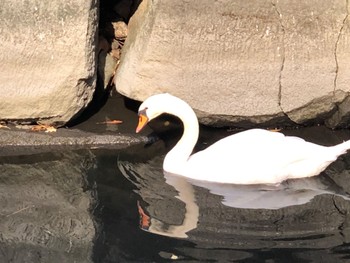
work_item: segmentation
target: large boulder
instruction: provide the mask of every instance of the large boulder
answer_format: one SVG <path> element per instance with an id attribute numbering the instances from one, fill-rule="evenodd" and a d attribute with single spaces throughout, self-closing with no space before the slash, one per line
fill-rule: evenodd
<path id="1" fill-rule="evenodd" d="M 342 0 L 322 2 L 313 0 L 303 1 L 238 1 L 225 0 L 219 1 L 207 0 L 181 1 L 161 0 L 144 0 L 129 22 L 129 32 L 123 51 L 115 82 L 117 90 L 128 97 L 141 101 L 154 93 L 169 92 L 186 100 L 199 114 L 201 122 L 209 125 L 246 124 L 264 124 L 290 121 L 297 123 L 328 120 L 329 126 L 335 127 L 343 122 L 349 111 L 337 112 L 338 106 L 348 97 L 350 72 L 349 62 L 350 54 L 347 44 L 349 40 L 349 4 Z"/>
<path id="2" fill-rule="evenodd" d="M 97 13 L 98 9 L 96 0 L 86 1 L 82 0 L 76 1 L 71 0 L 67 1 L 57 0 L 47 2 L 16 0 L 3 0 L 0 9 L 1 16 L 0 31 L 0 119 L 4 120 L 29 121 L 37 121 L 61 124 L 66 123 L 84 109 L 91 100 L 95 89 L 96 76 L 95 71 L 95 48 L 98 17 Z"/>

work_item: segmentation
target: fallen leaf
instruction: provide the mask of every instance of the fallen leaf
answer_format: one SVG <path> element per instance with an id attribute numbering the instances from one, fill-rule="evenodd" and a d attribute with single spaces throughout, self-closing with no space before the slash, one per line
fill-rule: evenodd
<path id="1" fill-rule="evenodd" d="M 56 132 L 57 129 L 55 127 L 47 125 L 39 124 L 40 125 L 36 125 L 30 129 L 33 131 L 39 131 L 52 132 Z"/>
<path id="2" fill-rule="evenodd" d="M 52 126 L 48 126 L 50 127 L 46 127 L 48 128 L 44 131 L 48 133 L 51 132 L 55 132 L 58 130 L 54 127 Z"/>
<path id="3" fill-rule="evenodd" d="M 120 120 L 107 120 L 109 121 L 99 122 L 96 124 L 120 124 L 123 122 Z"/>
<path id="4" fill-rule="evenodd" d="M 278 128 L 274 128 L 272 129 L 268 129 L 269 131 L 274 132 L 278 132 L 282 130 L 283 129 Z"/>
<path id="5" fill-rule="evenodd" d="M 150 226 L 150 217 L 145 213 L 140 204 L 138 200 L 137 202 L 137 204 L 140 220 L 140 225 L 141 229 L 146 230 L 148 230 Z"/>
<path id="6" fill-rule="evenodd" d="M 31 130 L 34 131 L 42 131 L 46 130 L 46 127 L 42 125 L 36 125 L 32 127 Z"/>
<path id="7" fill-rule="evenodd" d="M 0 128 L 10 129 L 8 126 L 0 124 Z"/>

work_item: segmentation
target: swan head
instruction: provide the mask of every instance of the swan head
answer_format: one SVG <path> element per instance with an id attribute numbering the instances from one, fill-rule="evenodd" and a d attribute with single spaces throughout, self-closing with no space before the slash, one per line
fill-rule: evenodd
<path id="1" fill-rule="evenodd" d="M 170 109 L 174 104 L 173 100 L 177 99 L 177 98 L 167 93 L 163 93 L 161 94 L 157 94 L 150 97 L 145 100 L 140 106 L 138 111 L 139 121 L 136 129 L 136 133 L 140 132 L 146 125 L 148 122 L 155 118 L 164 113 L 172 113 Z"/>

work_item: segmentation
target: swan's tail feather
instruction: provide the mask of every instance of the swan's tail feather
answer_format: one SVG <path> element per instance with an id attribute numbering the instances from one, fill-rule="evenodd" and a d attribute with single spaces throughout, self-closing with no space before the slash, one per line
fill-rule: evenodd
<path id="1" fill-rule="evenodd" d="M 338 153 L 338 156 L 342 154 L 345 154 L 349 149 L 350 151 L 350 140 L 346 141 L 344 141 L 344 142 L 334 146 L 332 147 L 335 148 Z"/>

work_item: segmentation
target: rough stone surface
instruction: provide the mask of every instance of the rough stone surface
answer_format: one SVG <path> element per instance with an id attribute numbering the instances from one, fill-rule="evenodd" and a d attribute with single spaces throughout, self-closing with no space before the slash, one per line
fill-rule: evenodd
<path id="1" fill-rule="evenodd" d="M 335 83 L 335 89 L 350 91 L 350 48 L 349 50 L 350 42 L 349 38 L 350 34 L 350 20 L 349 16 L 350 12 L 350 5 L 347 0 L 347 12 L 340 26 L 338 34 L 338 38 L 335 47 L 336 72 Z"/>
<path id="2" fill-rule="evenodd" d="M 197 112 L 204 124 L 221 125 L 240 123 L 264 123 L 290 120 L 296 123 L 304 123 L 310 120 L 318 121 L 326 119 L 337 111 L 337 106 L 348 96 L 350 72 L 349 61 L 349 3 L 344 0 L 329 2 L 309 1 L 233 1 L 227 0 L 219 1 L 203 0 L 199 1 L 144 0 L 129 22 L 129 32 L 123 51 L 115 82 L 118 91 L 127 96 L 141 101 L 154 93 L 169 92 L 188 101 Z"/>
<path id="3" fill-rule="evenodd" d="M 349 39 L 349 34 L 344 36 L 344 22 L 347 17 L 347 2 L 342 0 L 328 2 L 310 1 L 278 1 L 275 5 L 276 9 L 280 15 L 280 22 L 283 29 L 284 53 L 284 60 L 283 67 L 281 71 L 281 107 L 294 122 L 301 123 L 314 118 L 321 114 L 330 112 L 336 107 L 336 103 L 343 101 L 346 94 L 341 94 L 349 91 L 350 86 L 346 86 L 336 82 L 339 73 L 350 78 L 350 71 L 344 68 L 340 70 L 337 64 L 338 56 L 338 44 Z M 340 43 L 340 36 L 344 39 Z"/>
<path id="4" fill-rule="evenodd" d="M 65 123 L 84 109 L 91 100 L 95 89 L 95 51 L 97 23 L 97 0 L 83 1 L 65 1 L 57 0 L 48 2 L 16 0 L 14 1 L 4 0 L 0 8 L 0 90 L 1 94 L 0 103 L 0 119 L 21 121 L 26 120 L 38 120 L 50 123 Z"/>

